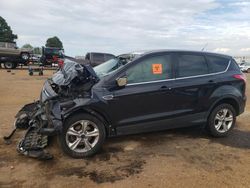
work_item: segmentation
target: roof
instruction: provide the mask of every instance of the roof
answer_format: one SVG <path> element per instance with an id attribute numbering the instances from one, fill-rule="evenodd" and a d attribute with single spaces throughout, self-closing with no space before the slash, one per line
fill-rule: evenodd
<path id="1" fill-rule="evenodd" d="M 129 53 L 127 54 L 132 54 L 141 55 L 139 56 L 143 55 L 156 53 L 167 52 L 178 52 L 193 53 L 208 55 L 213 55 L 222 57 L 227 58 L 231 58 L 233 57 L 228 55 L 211 52 L 201 51 L 181 50 L 173 49 L 161 49 L 159 50 L 145 50 L 137 51 Z"/>

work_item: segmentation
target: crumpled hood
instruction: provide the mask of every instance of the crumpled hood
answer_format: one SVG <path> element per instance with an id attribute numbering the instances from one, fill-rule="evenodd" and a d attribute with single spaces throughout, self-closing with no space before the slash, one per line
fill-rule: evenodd
<path id="1" fill-rule="evenodd" d="M 95 72 L 91 66 L 90 65 L 86 65 L 80 64 L 71 60 L 67 59 L 65 59 L 63 68 L 61 69 L 52 76 L 52 82 L 60 86 L 66 86 L 70 84 L 72 80 L 76 78 L 77 77 L 82 79 L 91 77 L 93 79 L 98 80 L 98 78 Z M 71 59 L 73 59 L 72 57 Z"/>

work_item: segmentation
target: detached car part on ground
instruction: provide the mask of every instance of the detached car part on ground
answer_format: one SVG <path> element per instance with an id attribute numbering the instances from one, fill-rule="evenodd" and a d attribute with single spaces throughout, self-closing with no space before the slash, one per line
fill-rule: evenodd
<path id="1" fill-rule="evenodd" d="M 93 155 L 100 149 L 106 137 L 169 129 L 186 126 L 205 124 L 207 129 L 212 135 L 217 137 L 226 136 L 234 127 L 237 115 L 243 113 L 246 101 L 244 76 L 232 57 L 228 56 L 202 52 L 164 51 L 153 51 L 155 52 L 124 54 L 93 68 L 83 64 L 76 63 L 73 59 L 65 61 L 64 67 L 45 82 L 40 97 L 39 101 L 24 106 L 17 114 L 15 126 L 19 128 L 28 129 L 24 137 L 18 145 L 18 151 L 28 156 L 43 159 L 48 159 L 53 157 L 44 151 L 49 136 L 58 135 L 61 147 L 65 153 L 75 158 L 80 158 Z M 186 63 L 190 66 L 180 66 Z"/>

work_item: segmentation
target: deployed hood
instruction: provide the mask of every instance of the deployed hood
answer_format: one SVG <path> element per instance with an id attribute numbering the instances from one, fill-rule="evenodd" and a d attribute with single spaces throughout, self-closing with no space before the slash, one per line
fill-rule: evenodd
<path id="1" fill-rule="evenodd" d="M 77 78 L 81 80 L 85 79 L 86 80 L 90 79 L 98 81 L 98 78 L 95 72 L 91 66 L 89 65 L 84 65 L 73 61 L 70 59 L 65 59 L 63 68 L 61 69 L 53 75 L 52 79 L 53 83 L 54 83 L 60 86 L 66 86 L 70 84 L 75 78 Z"/>

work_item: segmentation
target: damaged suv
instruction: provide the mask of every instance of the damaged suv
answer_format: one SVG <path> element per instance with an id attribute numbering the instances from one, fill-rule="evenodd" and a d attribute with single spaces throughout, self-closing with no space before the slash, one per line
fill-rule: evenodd
<path id="1" fill-rule="evenodd" d="M 90 156 L 98 151 L 107 137 L 176 128 L 180 127 L 204 124 L 210 134 L 217 137 L 226 136 L 233 129 L 237 116 L 243 113 L 246 101 L 245 90 L 245 78 L 233 58 L 229 56 L 203 52 L 179 51 L 166 50 L 139 53 L 125 54 L 112 59 L 94 68 L 66 59 L 64 67 L 47 80 L 43 87 L 39 101 L 24 106 L 16 116 L 15 127 L 29 129 L 18 145 L 18 151 L 28 156 L 44 158 L 49 156 L 42 150 L 47 144 L 48 136 L 58 135 L 62 150 L 73 158 L 80 158 Z"/>

